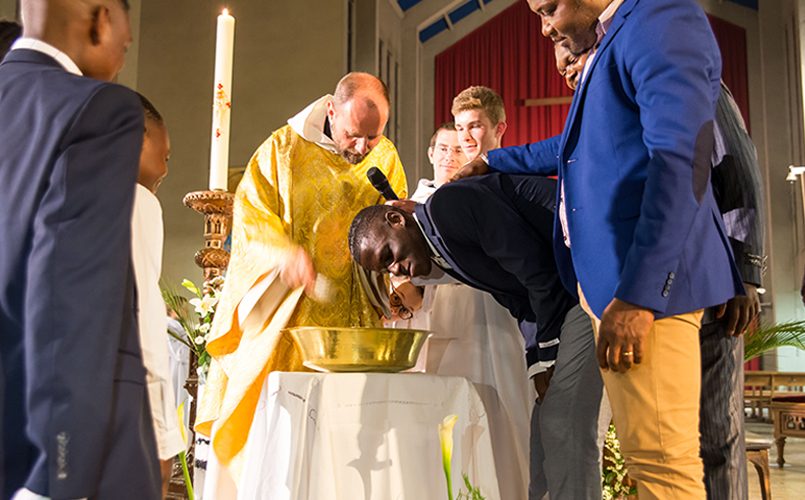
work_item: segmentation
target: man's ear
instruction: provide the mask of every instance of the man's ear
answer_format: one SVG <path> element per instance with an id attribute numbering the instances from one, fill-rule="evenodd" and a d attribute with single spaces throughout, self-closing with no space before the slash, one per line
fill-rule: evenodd
<path id="1" fill-rule="evenodd" d="M 507 129 L 507 123 L 504 121 L 500 121 L 495 127 L 496 135 L 499 140 L 500 140 Z"/>
<path id="2" fill-rule="evenodd" d="M 335 113 L 335 105 L 332 100 L 329 100 L 326 104 L 326 112 L 329 118 L 333 120 Z"/>
<path id="3" fill-rule="evenodd" d="M 405 219 L 401 213 L 397 211 L 393 210 L 386 211 L 385 218 L 386 222 L 393 228 L 398 227 L 405 227 Z"/>
<path id="4" fill-rule="evenodd" d="M 97 5 L 92 8 L 90 27 L 90 40 L 93 46 L 100 45 L 103 39 L 108 35 L 111 25 L 110 13 L 109 8 L 103 5 Z"/>
<path id="5" fill-rule="evenodd" d="M 432 165 L 433 162 L 433 155 L 434 149 L 433 147 L 429 147 L 427 151 L 427 155 Z"/>

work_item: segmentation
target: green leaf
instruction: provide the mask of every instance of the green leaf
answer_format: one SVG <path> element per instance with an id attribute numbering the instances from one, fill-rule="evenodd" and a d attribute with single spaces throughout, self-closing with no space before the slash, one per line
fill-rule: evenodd
<path id="1" fill-rule="evenodd" d="M 805 351 L 805 321 L 792 321 L 773 325 L 765 324 L 752 331 L 748 331 L 744 337 L 744 360 L 748 361 L 757 357 L 768 351 L 781 347 L 794 347 Z"/>

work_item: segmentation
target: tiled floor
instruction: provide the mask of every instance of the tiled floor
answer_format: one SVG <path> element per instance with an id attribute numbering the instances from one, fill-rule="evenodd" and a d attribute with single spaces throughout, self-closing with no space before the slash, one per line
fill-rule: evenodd
<path id="1" fill-rule="evenodd" d="M 772 445 L 769 456 L 771 473 L 772 493 L 773 500 L 800 500 L 805 499 L 805 439 L 786 438 L 784 455 L 786 463 L 783 468 L 777 467 L 777 455 L 776 446 Z M 764 439 L 773 443 L 772 426 L 768 424 L 748 422 L 746 428 L 748 439 Z M 749 499 L 761 499 L 758 476 L 754 468 L 750 463 L 748 472 L 749 492 Z"/>

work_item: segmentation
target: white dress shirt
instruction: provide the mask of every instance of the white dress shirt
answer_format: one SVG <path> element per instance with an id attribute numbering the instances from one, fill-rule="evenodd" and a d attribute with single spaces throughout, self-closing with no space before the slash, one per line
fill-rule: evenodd
<path id="1" fill-rule="evenodd" d="M 591 66 L 593 60 L 597 51 L 598 46 L 602 40 L 611 24 L 618 9 L 624 0 L 613 0 L 601 14 L 598 19 L 598 23 L 595 28 L 597 37 L 597 41 L 591 50 L 583 68 L 579 86 L 583 83 Z M 569 248 L 571 245 L 567 219 L 567 211 L 565 203 L 565 198 L 564 181 L 561 182 L 560 189 L 559 218 L 563 234 L 565 245 Z M 569 164 L 575 160 L 568 160 Z"/>
<path id="2" fill-rule="evenodd" d="M 169 459 L 185 449 L 179 428 L 169 360 L 166 308 L 158 283 L 160 278 L 164 235 L 161 206 L 156 196 L 143 186 L 137 183 L 132 218 L 132 258 L 138 295 L 138 320 L 143 362 L 146 369 L 147 391 L 152 415 L 158 454 L 161 460 Z"/>
<path id="3" fill-rule="evenodd" d="M 23 49 L 28 49 L 43 53 L 53 58 L 62 65 L 65 70 L 76 75 L 83 76 L 82 72 L 71 58 L 65 53 L 53 46 L 43 41 L 36 39 L 23 37 L 15 41 L 10 50 Z"/>

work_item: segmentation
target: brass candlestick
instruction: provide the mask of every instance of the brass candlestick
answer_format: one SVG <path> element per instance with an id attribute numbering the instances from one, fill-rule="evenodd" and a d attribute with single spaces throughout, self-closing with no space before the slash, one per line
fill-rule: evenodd
<path id="1" fill-rule="evenodd" d="M 224 191 L 217 190 L 213 191 L 206 190 L 187 193 L 182 201 L 185 205 L 204 215 L 204 248 L 195 253 L 195 262 L 203 269 L 205 282 L 221 275 L 228 265 L 229 254 L 224 248 L 224 243 L 229 233 L 231 223 L 234 194 Z"/>
<path id="2" fill-rule="evenodd" d="M 216 190 L 193 191 L 184 196 L 183 204 L 204 215 L 204 247 L 195 253 L 194 259 L 197 265 L 202 268 L 204 277 L 204 293 L 209 293 L 209 281 L 223 274 L 229 262 L 229 253 L 224 248 L 224 244 L 229 234 L 231 225 L 234 194 L 226 191 Z M 184 387 L 191 396 L 189 412 L 189 427 L 192 438 L 191 446 L 187 453 L 187 459 L 192 481 L 195 459 L 195 433 L 193 429 L 196 416 L 196 405 L 198 390 L 197 358 L 191 349 L 188 374 Z M 169 488 L 168 499 L 186 499 L 186 491 L 181 467 L 176 460 L 172 473 Z"/>

